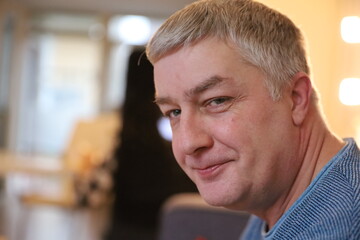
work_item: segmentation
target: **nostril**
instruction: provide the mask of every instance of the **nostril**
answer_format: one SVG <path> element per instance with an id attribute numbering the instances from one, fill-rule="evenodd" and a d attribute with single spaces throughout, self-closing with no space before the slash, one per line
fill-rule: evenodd
<path id="1" fill-rule="evenodd" d="M 212 146 L 212 139 L 209 134 L 201 129 L 197 128 L 196 130 L 189 130 L 185 132 L 187 133 L 184 132 L 182 140 L 181 139 L 182 143 L 183 149 L 186 155 L 191 155 L 196 154 Z"/>

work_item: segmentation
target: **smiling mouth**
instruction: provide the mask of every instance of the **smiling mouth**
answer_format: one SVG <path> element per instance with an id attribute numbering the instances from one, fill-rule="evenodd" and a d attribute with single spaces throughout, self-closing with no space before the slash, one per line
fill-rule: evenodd
<path id="1" fill-rule="evenodd" d="M 227 164 L 228 163 L 232 161 L 228 161 L 226 162 L 225 162 L 209 166 L 210 167 L 200 168 L 195 168 L 196 171 L 201 178 L 208 179 L 213 178 L 220 174 L 221 170 L 223 170 Z"/>

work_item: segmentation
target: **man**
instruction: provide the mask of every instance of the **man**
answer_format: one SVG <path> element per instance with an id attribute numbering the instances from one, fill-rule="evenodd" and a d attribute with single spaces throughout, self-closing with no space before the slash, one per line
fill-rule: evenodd
<path id="1" fill-rule="evenodd" d="M 341 140 L 332 134 L 327 127 L 318 106 L 318 98 L 309 76 L 309 69 L 300 31 L 286 16 L 259 3 L 249 0 L 204 0 L 196 2 L 177 12 L 166 21 L 155 34 L 147 46 L 147 54 L 154 67 L 156 102 L 165 116 L 170 119 L 173 135 L 173 151 L 178 163 L 197 186 L 201 195 L 209 204 L 249 212 L 253 215 L 242 239 L 360 239 L 360 152 L 353 139 Z"/>

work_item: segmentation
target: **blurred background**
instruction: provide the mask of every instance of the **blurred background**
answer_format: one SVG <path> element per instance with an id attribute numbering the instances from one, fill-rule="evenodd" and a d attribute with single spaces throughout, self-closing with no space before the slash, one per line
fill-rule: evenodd
<path id="1" fill-rule="evenodd" d="M 158 214 L 164 201 L 175 192 L 196 192 L 195 188 L 177 167 L 170 151 L 168 126 L 154 106 L 150 104 L 153 91 L 151 66 L 143 55 L 144 47 L 151 35 L 170 14 L 192 2 L 191 0 L 76 0 L 0 0 L 0 239 L 15 240 L 70 239 L 155 239 L 158 228 Z M 301 28 L 305 35 L 312 69 L 312 78 L 320 93 L 324 113 L 331 129 L 340 137 L 354 137 L 360 144 L 360 0 L 260 0 L 265 4 L 286 14 Z M 145 134 L 134 137 L 134 132 L 141 130 Z M 129 107 L 136 108 L 137 112 L 128 111 Z"/>

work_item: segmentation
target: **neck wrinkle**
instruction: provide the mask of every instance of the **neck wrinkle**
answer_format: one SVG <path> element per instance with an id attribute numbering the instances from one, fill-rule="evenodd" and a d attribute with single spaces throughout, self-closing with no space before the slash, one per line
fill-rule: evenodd
<path id="1" fill-rule="evenodd" d="M 297 200 L 316 177 L 321 170 L 332 158 L 341 149 L 344 144 L 340 139 L 331 134 L 321 116 L 317 117 L 316 113 L 312 113 L 300 128 L 299 139 L 300 146 L 297 155 L 299 161 L 301 161 L 299 168 L 293 182 L 286 193 L 267 211 L 265 219 L 270 229 L 272 228 L 281 217 Z"/>

